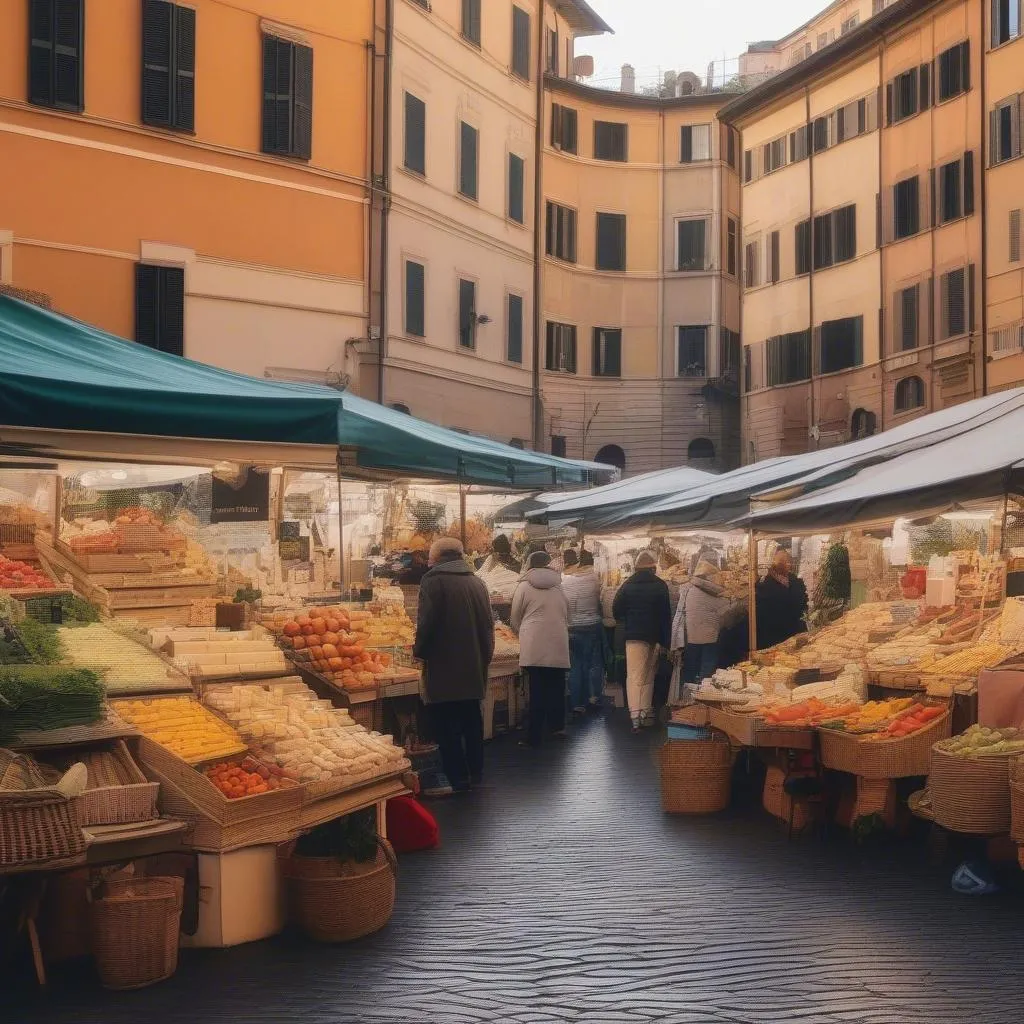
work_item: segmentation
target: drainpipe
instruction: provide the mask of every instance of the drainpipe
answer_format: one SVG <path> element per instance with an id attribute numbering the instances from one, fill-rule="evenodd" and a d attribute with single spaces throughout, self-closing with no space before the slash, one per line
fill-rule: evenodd
<path id="1" fill-rule="evenodd" d="M 811 245 L 808 280 L 809 325 L 811 348 L 811 376 L 809 392 L 809 420 L 812 431 L 816 425 L 815 396 L 815 355 L 814 276 L 814 254 L 815 250 L 814 235 L 814 136 L 809 87 L 804 85 L 805 101 L 805 118 L 808 134 L 808 201 L 809 233 Z M 819 444 L 815 438 L 815 450 Z"/>
<path id="2" fill-rule="evenodd" d="M 884 128 L 885 121 L 884 56 L 884 39 L 880 38 L 877 55 L 878 63 L 878 85 L 876 105 L 876 115 L 878 122 L 878 208 L 877 215 L 879 259 L 879 286 L 880 308 L 879 320 L 880 412 L 880 431 L 884 433 L 886 421 L 886 399 L 887 385 L 885 335 L 887 319 L 893 321 L 893 317 L 886 317 L 887 303 L 886 304 L 885 274 L 887 250 L 886 242 L 885 203 L 885 185 L 883 146 L 886 136 Z"/>
<path id="3" fill-rule="evenodd" d="M 368 64 L 369 134 L 367 159 L 368 239 L 366 256 L 367 320 L 368 339 L 375 321 L 379 326 L 380 318 L 380 308 L 384 301 L 381 292 L 382 285 L 377 273 L 376 263 L 377 237 L 380 232 L 375 182 L 378 120 L 377 76 L 377 41 L 379 25 L 379 5 L 374 2 L 371 12 L 371 34 L 365 46 Z"/>
<path id="4" fill-rule="evenodd" d="M 658 307 L 657 312 L 658 334 L 658 359 L 659 375 L 663 374 L 665 365 L 666 305 L 665 221 L 667 209 L 666 191 L 667 185 L 667 161 L 665 100 L 659 104 L 659 178 L 660 182 L 659 197 L 659 241 L 657 265 L 658 269 Z M 664 451 L 666 394 L 664 388 L 658 388 L 661 393 L 660 402 L 660 433 L 659 466 L 664 467 Z M 670 364 L 674 369 L 674 375 L 678 380 L 678 369 L 674 352 L 674 339 L 670 338 L 669 347 Z M 705 362 L 709 358 L 706 351 Z"/>
<path id="5" fill-rule="evenodd" d="M 535 147 L 534 248 L 532 378 L 533 448 L 538 451 L 543 450 L 543 411 L 541 397 L 541 347 L 543 292 L 543 184 L 545 91 L 544 84 L 544 37 L 547 0 L 540 0 L 536 51 L 537 77 Z"/>
<path id="6" fill-rule="evenodd" d="M 979 272 L 981 284 L 981 307 L 979 320 L 981 335 L 982 395 L 988 395 L 988 311 L 987 252 L 988 230 L 987 205 L 988 193 L 988 177 L 987 154 L 991 141 L 987 136 L 986 126 L 990 124 L 987 115 L 987 75 L 988 65 L 984 41 L 990 38 L 991 27 L 987 13 L 988 5 L 982 3 L 982 59 L 978 62 L 981 66 L 979 94 L 981 133 L 981 149 L 977 164 L 981 187 L 979 209 L 981 220 L 981 246 Z"/>
<path id="7" fill-rule="evenodd" d="M 378 400 L 383 405 L 385 401 L 385 360 L 387 352 L 388 322 L 387 309 L 388 283 L 390 187 L 392 80 L 394 37 L 394 0 L 383 0 L 386 4 L 385 37 L 385 60 L 383 90 L 383 129 L 382 162 L 383 192 L 380 198 L 381 241 L 380 250 L 380 273 L 381 295 L 380 336 L 378 344 Z"/>

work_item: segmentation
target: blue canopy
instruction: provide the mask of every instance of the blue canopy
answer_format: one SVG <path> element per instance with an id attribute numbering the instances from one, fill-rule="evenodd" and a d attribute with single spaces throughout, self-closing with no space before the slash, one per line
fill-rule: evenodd
<path id="1" fill-rule="evenodd" d="M 116 337 L 91 326 L 9 297 L 0 296 L 0 421 L 10 427 L 210 440 L 342 447 L 354 451 L 356 465 L 365 469 L 485 485 L 530 488 L 577 486 L 608 478 L 610 467 L 552 457 L 439 427 L 327 386 L 276 381 L 246 376 L 153 350 Z"/>

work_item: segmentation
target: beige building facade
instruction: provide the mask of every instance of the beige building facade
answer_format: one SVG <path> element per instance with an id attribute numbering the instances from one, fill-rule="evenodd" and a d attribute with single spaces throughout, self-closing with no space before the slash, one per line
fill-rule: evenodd
<path id="1" fill-rule="evenodd" d="M 747 461 L 837 444 L 982 393 L 986 387 L 981 294 L 982 0 L 906 0 L 729 105 L 722 116 L 742 132 L 744 283 L 743 312 L 743 449 Z"/>

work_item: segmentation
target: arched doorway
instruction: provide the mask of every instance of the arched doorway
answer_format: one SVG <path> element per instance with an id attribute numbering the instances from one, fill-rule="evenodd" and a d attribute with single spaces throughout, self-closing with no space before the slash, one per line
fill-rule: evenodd
<path id="1" fill-rule="evenodd" d="M 626 455 L 622 448 L 616 445 L 606 445 L 597 452 L 594 458 L 595 462 L 607 465 L 613 466 L 624 472 L 626 464 Z"/>
<path id="2" fill-rule="evenodd" d="M 390 408 L 398 412 L 405 414 L 410 414 L 410 409 L 405 403 L 391 403 Z"/>
<path id="3" fill-rule="evenodd" d="M 715 457 L 715 448 L 713 442 L 707 438 L 695 438 L 688 444 L 687 457 L 689 461 L 712 461 Z"/>

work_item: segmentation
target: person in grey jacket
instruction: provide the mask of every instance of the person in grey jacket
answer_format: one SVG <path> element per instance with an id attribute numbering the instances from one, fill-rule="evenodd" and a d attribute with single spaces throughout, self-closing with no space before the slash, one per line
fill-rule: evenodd
<path id="1" fill-rule="evenodd" d="M 481 701 L 485 695 L 489 668 L 494 649 L 494 623 L 487 590 L 465 559 L 462 544 L 454 538 L 443 538 L 435 543 L 429 553 L 430 568 L 421 580 L 414 651 L 414 656 L 423 662 L 423 697 L 429 712 L 446 775 L 455 791 L 464 791 L 482 779 L 484 754 Z"/>
<path id="2" fill-rule="evenodd" d="M 718 667 L 718 642 L 724 618 L 732 603 L 723 596 L 723 588 L 716 582 L 717 570 L 713 564 L 702 560 L 696 567 L 691 582 L 682 589 L 673 625 L 672 650 L 683 652 L 682 680 L 684 684 L 694 684 L 712 676 Z"/>
<path id="3" fill-rule="evenodd" d="M 511 626 L 520 638 L 520 667 L 525 670 L 529 683 L 528 745 L 535 747 L 542 745 L 545 723 L 555 735 L 565 735 L 565 674 L 570 665 L 569 648 L 568 603 L 562 589 L 562 579 L 559 573 L 550 568 L 551 557 L 543 551 L 530 555 L 527 570 L 514 595 L 511 614 Z"/>
<path id="4" fill-rule="evenodd" d="M 562 587 L 569 605 L 570 671 L 569 680 L 570 702 L 576 714 L 584 714 L 589 706 L 597 708 L 603 704 L 604 688 L 603 649 L 604 640 L 600 581 L 596 571 L 592 552 L 584 550 L 579 553 L 578 563 L 563 574 Z"/>

